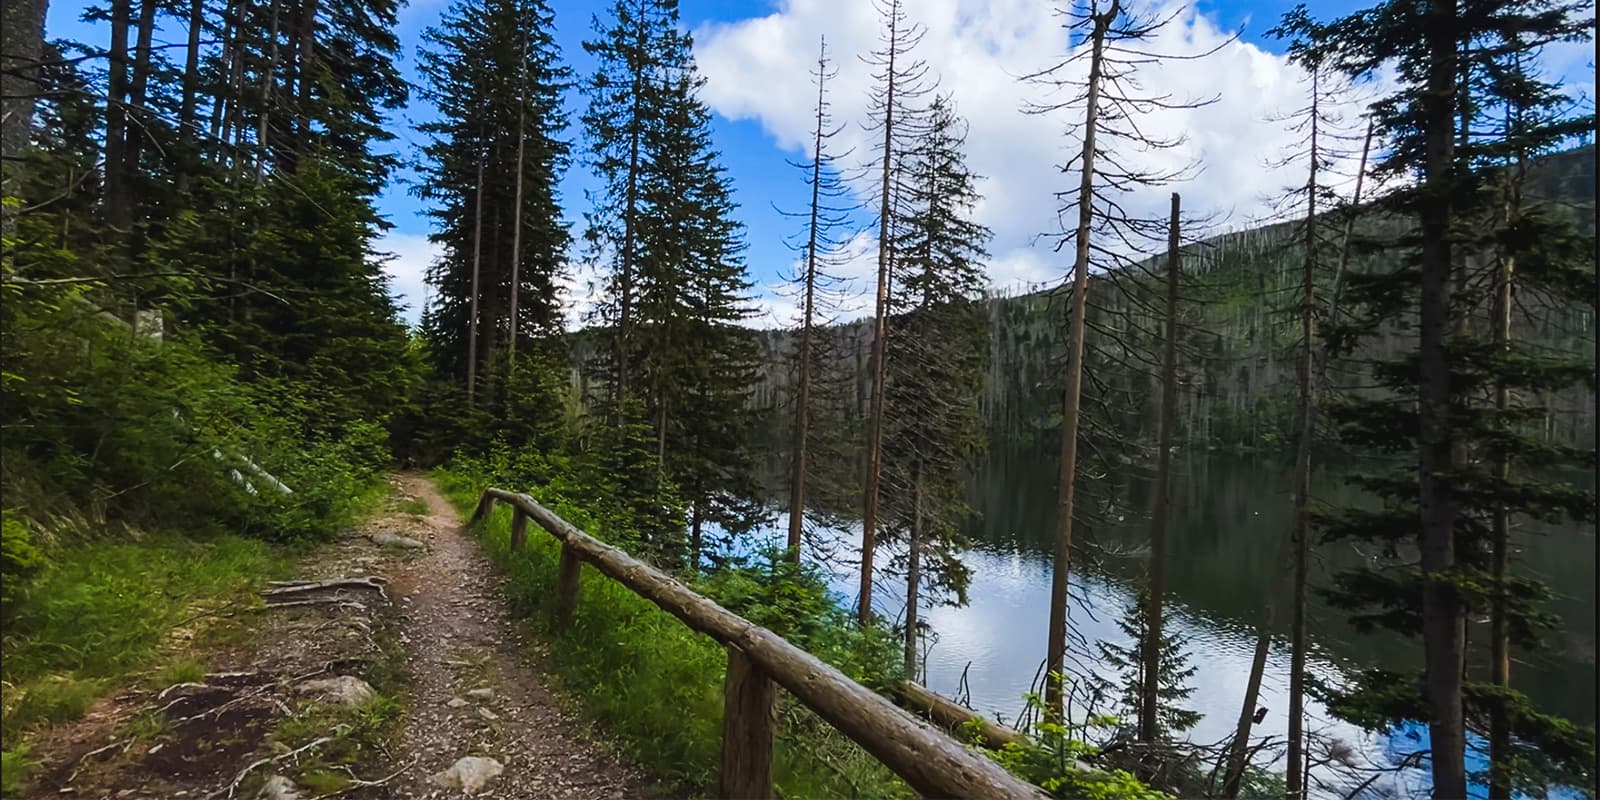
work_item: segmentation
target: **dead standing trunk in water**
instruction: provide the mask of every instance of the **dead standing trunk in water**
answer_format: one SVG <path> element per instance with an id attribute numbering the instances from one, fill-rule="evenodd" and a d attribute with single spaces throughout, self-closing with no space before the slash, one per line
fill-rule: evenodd
<path id="1" fill-rule="evenodd" d="M 1158 719 L 1167 519 L 1169 515 L 1172 451 L 1172 430 L 1176 408 L 1176 354 L 1179 269 L 1179 228 L 1180 196 L 1174 192 L 1171 196 L 1166 283 L 1165 336 L 1163 355 L 1161 412 L 1158 430 L 1158 454 L 1155 498 L 1151 522 L 1147 626 L 1141 651 L 1142 675 L 1139 727 L 1139 741 L 1146 743 L 1155 743 L 1159 730 Z"/>
<path id="2" fill-rule="evenodd" d="M 1064 718 L 1064 689 L 1067 630 L 1068 574 L 1073 527 L 1074 497 L 1085 329 L 1086 295 L 1090 249 L 1089 240 L 1092 215 L 1095 138 L 1106 31 L 1120 12 L 1120 0 L 1114 0 L 1105 13 L 1094 16 L 1091 37 L 1092 48 L 1088 80 L 1082 153 L 1080 158 L 1081 178 L 1078 194 L 1079 218 L 1075 234 L 1075 253 L 1068 347 L 1068 369 L 1064 393 L 1057 536 L 1053 562 L 1044 711 L 1047 719 L 1058 722 Z"/>

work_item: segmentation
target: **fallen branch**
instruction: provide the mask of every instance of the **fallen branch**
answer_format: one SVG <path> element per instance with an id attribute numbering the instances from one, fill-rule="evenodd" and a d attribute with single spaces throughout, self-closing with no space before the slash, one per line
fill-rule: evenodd
<path id="1" fill-rule="evenodd" d="M 389 599 L 385 589 L 383 579 L 374 576 L 355 578 L 342 578 L 311 582 L 270 582 L 275 588 L 264 590 L 260 592 L 263 597 L 267 597 L 339 588 L 357 588 L 375 590 L 387 601 Z"/>
<path id="2" fill-rule="evenodd" d="M 228 798 L 234 797 L 240 784 L 253 771 L 259 767 L 291 758 L 334 740 L 332 736 L 322 736 L 301 747 L 277 756 L 257 760 L 249 765 L 237 775 L 229 785 L 219 789 L 205 796 L 204 800 L 210 800 L 225 793 Z"/>
<path id="3" fill-rule="evenodd" d="M 361 610 L 367 610 L 367 605 L 358 602 L 346 600 L 338 597 L 329 597 L 277 602 L 268 602 L 262 608 L 268 610 L 315 605 L 336 604 L 341 607 L 349 607 Z"/>
<path id="4" fill-rule="evenodd" d="M 384 785 L 417 764 L 414 760 L 393 773 L 380 779 L 368 781 L 358 778 L 348 766 L 341 766 L 337 768 L 350 776 L 350 783 L 344 787 L 334 791 L 314 796 L 311 800 L 325 800 L 348 792 L 354 789 L 375 787 Z"/>

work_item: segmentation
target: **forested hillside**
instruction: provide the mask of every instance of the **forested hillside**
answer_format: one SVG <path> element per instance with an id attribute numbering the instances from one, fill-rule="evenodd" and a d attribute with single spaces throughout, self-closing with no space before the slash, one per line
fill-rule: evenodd
<path id="1" fill-rule="evenodd" d="M 1189 349 L 1179 372 L 1178 439 L 1186 448 L 1288 455 L 1293 444 L 1295 324 L 1290 296 L 1304 251 L 1295 223 L 1278 222 L 1206 238 L 1182 249 L 1182 268 L 1195 277 L 1191 306 L 1183 323 Z M 983 418 L 993 439 L 1054 440 L 1060 399 L 1052 388 L 1063 357 L 1061 293 L 1048 290 L 1014 296 L 991 296 L 987 301 L 989 351 L 982 395 Z M 1593 145 L 1541 158 L 1530 171 L 1531 194 L 1569 210 L 1580 229 L 1593 231 L 1595 152 Z M 1555 352 L 1591 361 L 1595 351 L 1595 312 L 1588 304 L 1576 303 L 1553 308 L 1531 304 L 1516 308 L 1515 333 Z M 1138 441 L 1153 447 L 1159 413 L 1159 377 L 1147 362 L 1109 359 L 1088 365 L 1107 383 L 1144 399 L 1120 412 L 1119 426 Z M 818 334 L 836 340 L 830 378 L 848 385 L 843 416 L 864 420 L 870 383 L 870 321 L 828 327 Z M 779 330 L 757 333 L 767 364 L 754 400 L 773 421 L 766 430 L 774 447 L 788 440 L 787 398 L 792 397 L 793 375 L 781 358 L 793 348 L 793 333 Z M 1543 414 L 1534 423 L 1543 439 L 1567 446 L 1584 446 L 1596 436 L 1593 388 L 1572 385 L 1542 398 Z M 1364 341 L 1357 351 L 1330 363 L 1327 369 L 1346 383 L 1364 377 L 1362 363 L 1396 357 L 1409 344 L 1407 331 L 1391 326 L 1384 336 Z M 1369 212 L 1357 218 L 1356 238 L 1374 241 L 1370 250 L 1350 259 L 1350 271 L 1383 272 L 1405 256 L 1382 245 L 1382 230 Z M 1160 322 L 1149 315 L 1125 322 L 1131 344 L 1151 345 Z M 1121 320 L 1132 303 L 1118 291 L 1108 291 L 1101 321 Z M 1332 298 L 1332 273 L 1319 274 L 1318 296 Z"/>

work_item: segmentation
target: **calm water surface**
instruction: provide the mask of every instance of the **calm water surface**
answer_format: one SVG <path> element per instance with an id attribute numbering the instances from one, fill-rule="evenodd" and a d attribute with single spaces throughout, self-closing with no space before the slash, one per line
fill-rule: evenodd
<path id="1" fill-rule="evenodd" d="M 1195 742 L 1217 742 L 1230 734 L 1239 711 L 1272 564 L 1290 521 L 1287 469 L 1275 462 L 1216 457 L 1178 458 L 1169 531 L 1168 612 L 1171 627 L 1188 639 L 1189 662 L 1197 668 L 1188 707 L 1203 714 L 1190 736 Z M 976 547 L 963 558 L 973 572 L 968 606 L 923 609 L 936 638 L 926 656 L 926 684 L 942 694 L 966 696 L 973 707 L 1011 721 L 1024 707 L 1023 695 L 1034 686 L 1044 656 L 1056 499 L 1056 458 L 1038 450 L 996 448 L 973 480 L 970 500 L 980 515 L 970 532 Z M 1593 526 L 1520 531 L 1520 566 L 1550 582 L 1565 627 L 1549 636 L 1549 653 L 1518 655 L 1513 682 L 1543 709 L 1591 726 L 1595 720 L 1595 546 Z M 1116 622 L 1132 601 L 1133 578 L 1142 572 L 1146 523 L 1131 520 L 1106 530 L 1077 530 L 1071 585 L 1073 630 L 1071 672 L 1103 671 L 1094 642 L 1128 643 Z M 1312 673 L 1334 679 L 1342 668 L 1415 666 L 1417 645 L 1387 636 L 1356 633 L 1314 596 L 1309 611 Z M 1320 705 L 1309 704 L 1310 727 L 1350 742 L 1361 754 L 1380 762 L 1416 748 L 1409 740 L 1366 734 L 1329 718 Z M 1259 702 L 1270 710 L 1255 735 L 1284 735 L 1288 650 L 1281 635 L 1271 652 Z M 853 606 L 858 575 L 845 558 L 828 558 L 834 589 Z M 1312 577 L 1315 585 L 1331 570 L 1357 564 L 1362 556 L 1345 546 L 1324 551 Z M 904 591 L 884 584 L 875 591 L 875 607 L 890 620 L 903 616 Z M 1336 477 L 1317 480 L 1316 500 L 1336 504 L 1359 501 Z M 859 537 L 858 524 L 832 533 L 848 554 Z M 1130 508 L 1149 508 L 1147 492 L 1131 486 L 1123 497 Z M 1416 776 L 1402 777 L 1392 790 L 1416 790 Z"/>

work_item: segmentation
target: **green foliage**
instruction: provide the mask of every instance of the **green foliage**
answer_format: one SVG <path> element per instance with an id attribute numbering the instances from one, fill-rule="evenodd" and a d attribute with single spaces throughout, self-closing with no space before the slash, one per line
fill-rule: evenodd
<path id="1" fill-rule="evenodd" d="M 1135 728 L 1142 706 L 1142 672 L 1144 643 L 1147 632 L 1148 589 L 1142 582 L 1132 602 L 1118 622 L 1118 626 L 1131 643 L 1125 646 L 1107 642 L 1096 643 L 1101 659 L 1120 675 L 1120 683 L 1094 678 L 1094 693 L 1112 700 L 1114 710 L 1131 726 Z M 1193 695 L 1194 687 L 1188 683 L 1199 668 L 1188 664 L 1187 639 L 1165 624 L 1161 633 L 1159 660 L 1157 725 L 1159 738 L 1169 739 L 1192 728 L 1200 719 L 1200 713 L 1178 705 Z M 1135 733 L 1130 726 L 1119 730 L 1119 737 Z"/>
<path id="2" fill-rule="evenodd" d="M 288 555 L 262 542 L 234 536 L 222 536 L 203 543 L 172 535 L 152 535 L 138 541 L 85 543 L 54 549 L 46 566 L 20 589 L 21 599 L 5 632 L 3 674 L 7 684 L 4 708 L 4 735 L 8 746 L 33 723 L 75 718 L 110 682 L 151 662 L 163 637 L 172 627 L 227 607 L 253 603 L 253 589 L 288 570 Z"/>
<path id="3" fill-rule="evenodd" d="M 714 790 L 719 767 L 723 676 L 727 657 L 722 648 L 631 591 L 585 567 L 572 625 L 562 629 L 551 626 L 549 586 L 554 580 L 559 547 L 552 538 L 531 531 L 524 553 L 509 551 L 509 513 L 502 507 L 479 532 L 484 546 L 509 578 L 508 592 L 514 609 L 524 615 L 548 645 L 547 659 L 565 688 L 578 696 L 588 714 L 611 727 L 637 759 L 686 793 L 701 797 Z M 806 645 L 814 654 L 867 684 L 886 685 L 895 675 L 894 643 L 887 630 L 855 631 L 827 598 L 826 588 L 813 574 L 800 571 L 769 553 L 749 566 L 728 568 L 694 584 L 698 591 Z M 780 790 L 786 797 L 903 796 L 908 791 L 876 761 L 812 715 L 786 704 L 775 766 Z M 639 534 L 610 527 L 589 507 L 606 505 L 592 490 L 580 493 L 562 460 L 502 454 L 494 464 L 543 481 L 517 480 L 514 474 L 484 473 L 486 461 L 470 461 L 471 473 L 453 468 L 436 473 L 441 486 L 460 509 L 470 509 L 485 485 L 511 485 L 531 492 L 546 506 L 594 536 L 618 545 L 639 541 Z"/>
<path id="4" fill-rule="evenodd" d="M 992 756 L 1009 771 L 1044 788 L 1053 798 L 1093 798 L 1097 800 L 1171 800 L 1171 796 L 1150 788 L 1126 771 L 1093 769 L 1082 762 L 1098 754 L 1098 748 L 1071 737 L 1065 727 L 1051 723 L 1041 723 L 1035 727 L 1034 738 L 1025 743 L 1009 743 Z"/>

